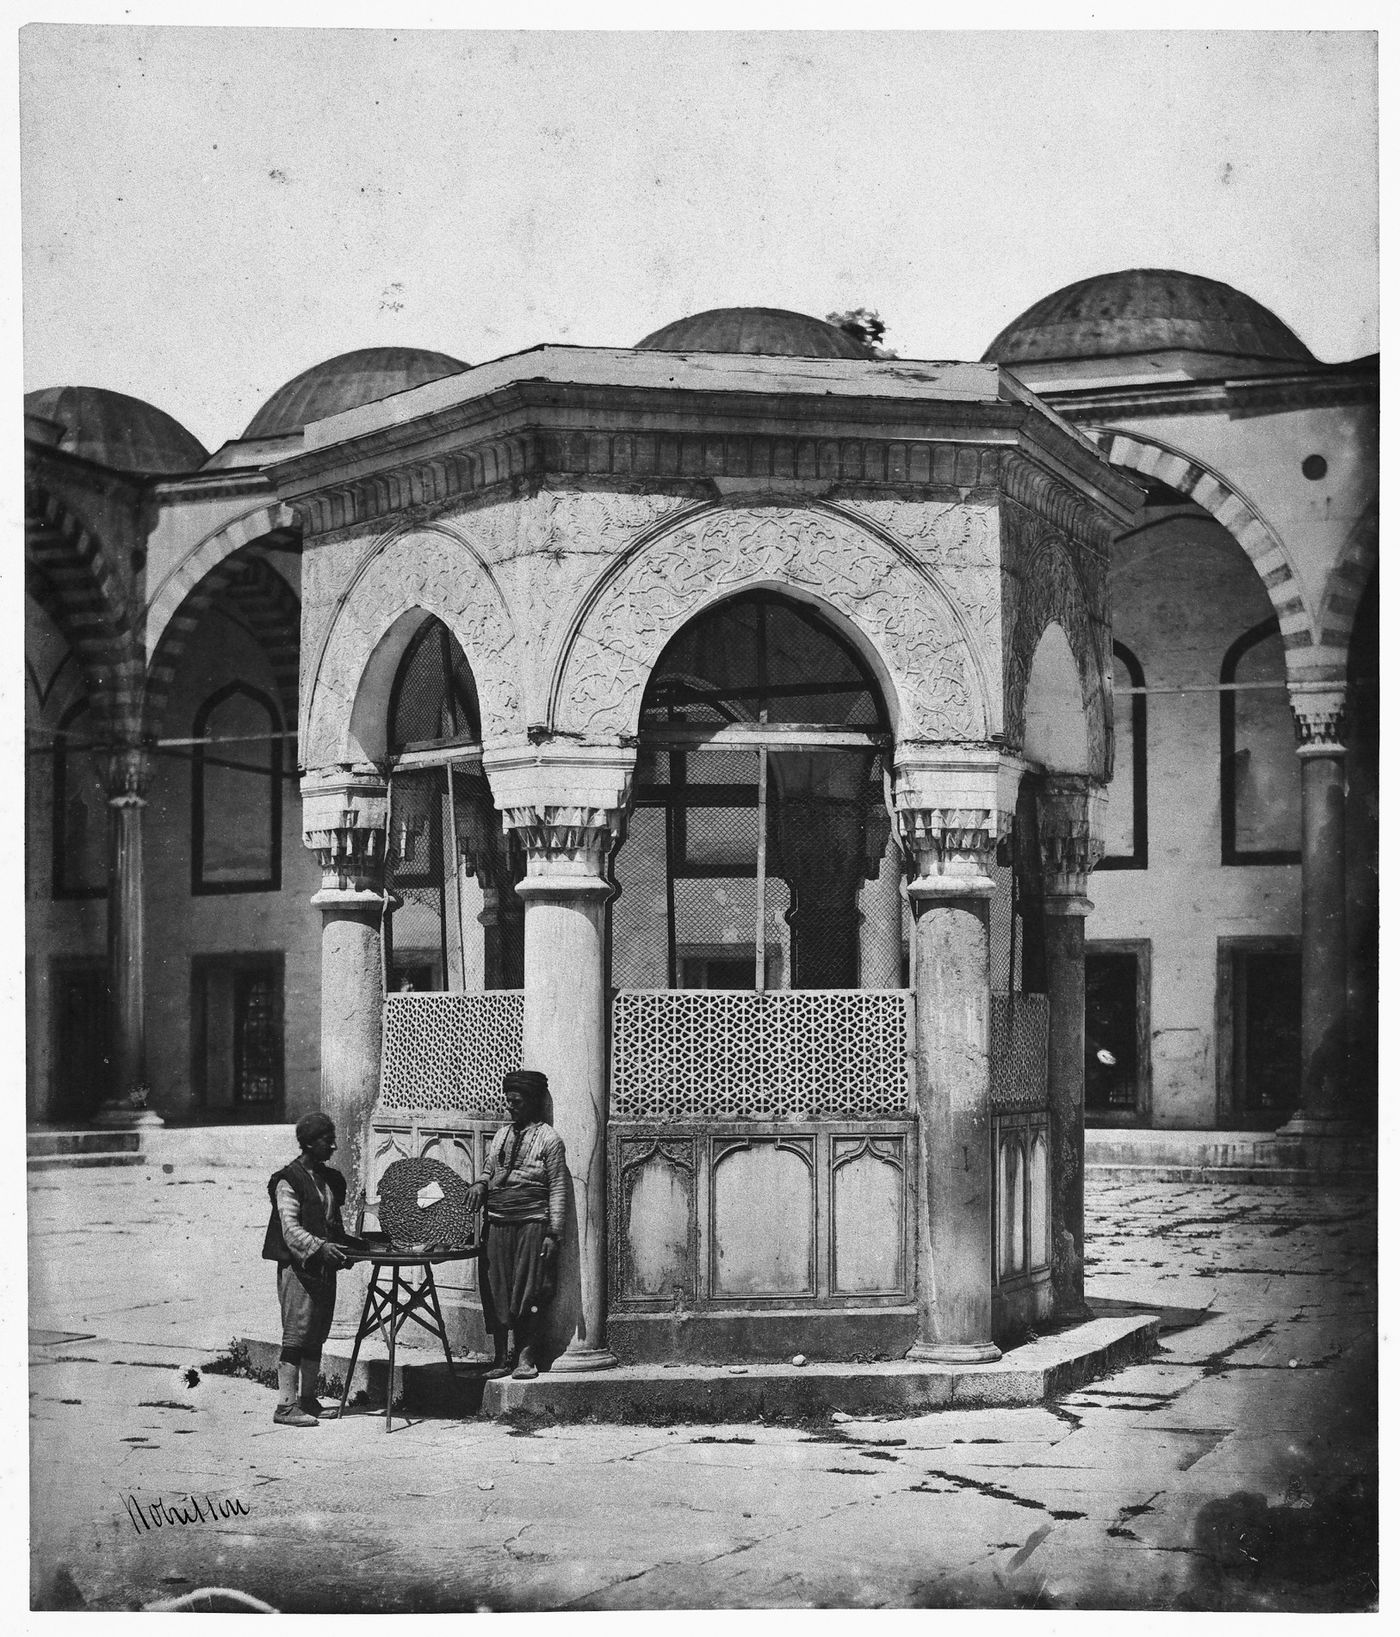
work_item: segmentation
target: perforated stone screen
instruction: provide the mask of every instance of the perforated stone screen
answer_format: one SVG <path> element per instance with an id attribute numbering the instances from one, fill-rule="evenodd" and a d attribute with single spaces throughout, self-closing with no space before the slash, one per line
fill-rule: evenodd
<path id="1" fill-rule="evenodd" d="M 1036 1109 L 1045 1107 L 1048 1099 L 1048 997 L 1039 994 L 992 995 L 991 1030 L 991 1102 L 994 1109 Z"/>
<path id="2" fill-rule="evenodd" d="M 619 991 L 613 1009 L 612 1116 L 623 1120 L 839 1118 L 882 1118 L 906 1114 L 910 1098 L 909 1063 L 911 997 L 906 991 L 814 990 L 766 993 L 695 991 Z"/>
<path id="3" fill-rule="evenodd" d="M 476 993 L 404 993 L 387 995 L 384 1007 L 380 1105 L 390 1109 L 448 1109 L 504 1118 L 501 1090 L 502 1075 L 521 1066 L 524 1006 L 522 991 L 495 990 Z"/>

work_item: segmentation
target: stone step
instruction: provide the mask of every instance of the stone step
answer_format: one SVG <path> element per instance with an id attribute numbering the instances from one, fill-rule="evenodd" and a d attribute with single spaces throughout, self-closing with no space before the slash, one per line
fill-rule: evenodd
<path id="1" fill-rule="evenodd" d="M 595 1420 L 623 1422 L 680 1419 L 708 1422 L 754 1420 L 764 1417 L 815 1417 L 1033 1405 L 1152 1355 L 1157 1345 L 1159 1318 L 1153 1313 L 1097 1318 L 1011 1349 L 993 1364 L 939 1365 L 897 1360 L 868 1364 L 815 1361 L 803 1367 L 774 1363 L 733 1365 L 631 1365 L 590 1373 L 545 1372 L 534 1381 L 488 1380 L 460 1368 L 455 1382 L 441 1356 L 424 1350 L 396 1357 L 395 1400 L 403 1403 L 403 1416 L 504 1417 L 535 1414 L 556 1421 Z M 383 1406 L 388 1360 L 379 1349 L 368 1361 L 361 1350 L 351 1394 L 363 1389 L 371 1405 Z M 322 1373 L 329 1379 L 344 1374 L 350 1350 L 335 1342 L 323 1354 Z M 255 1365 L 276 1368 L 277 1343 L 242 1339 Z"/>
<path id="2" fill-rule="evenodd" d="M 27 1170 L 33 1172 L 61 1170 L 146 1166 L 149 1162 L 146 1156 L 139 1152 L 123 1150 L 114 1152 L 45 1154 L 28 1156 L 26 1163 Z"/>
<path id="3" fill-rule="evenodd" d="M 31 1130 L 26 1133 L 26 1154 L 31 1158 L 127 1152 L 140 1152 L 143 1134 L 138 1130 L 71 1129 L 67 1130 Z"/>

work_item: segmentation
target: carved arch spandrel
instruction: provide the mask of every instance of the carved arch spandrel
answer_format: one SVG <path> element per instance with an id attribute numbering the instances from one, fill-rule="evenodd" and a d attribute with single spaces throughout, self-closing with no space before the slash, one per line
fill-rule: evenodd
<path id="1" fill-rule="evenodd" d="M 748 590 L 769 589 L 788 594 L 832 615 L 862 649 L 885 688 L 894 730 L 904 740 L 983 740 L 996 729 L 997 704 L 963 613 L 931 572 L 895 540 L 834 506 L 818 505 L 714 506 L 638 538 L 607 570 L 587 596 L 556 662 L 550 690 L 550 720 L 554 730 L 586 736 L 629 735 L 637 731 L 644 689 L 663 648 L 682 626 L 709 606 Z"/>
<path id="2" fill-rule="evenodd" d="M 520 647 L 507 603 L 487 562 L 466 537 L 445 524 L 418 525 L 385 537 L 362 559 L 337 602 L 318 652 L 304 666 L 301 762 L 306 766 L 325 766 L 363 759 L 351 733 L 351 717 L 367 665 L 382 639 L 403 615 L 416 608 L 440 618 L 462 647 L 477 683 L 484 739 L 490 740 L 523 731 Z"/>
<path id="3" fill-rule="evenodd" d="M 1089 767 L 1095 777 L 1107 781 L 1112 771 L 1111 657 L 1107 622 L 1097 618 L 1068 547 L 1057 534 L 1038 525 L 1029 515 L 1007 506 L 1004 511 L 1008 562 L 1003 577 L 1004 620 L 1007 632 L 1005 714 L 1007 742 L 1016 748 L 1024 743 L 1026 695 L 1033 655 L 1047 626 L 1056 622 L 1064 631 L 1079 670 L 1088 737 Z"/>

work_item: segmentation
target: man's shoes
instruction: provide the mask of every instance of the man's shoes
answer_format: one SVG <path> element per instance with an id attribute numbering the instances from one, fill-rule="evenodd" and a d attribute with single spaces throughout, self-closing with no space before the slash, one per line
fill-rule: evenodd
<path id="1" fill-rule="evenodd" d="M 318 1420 L 329 1420 L 339 1418 L 340 1412 L 339 1404 L 324 1404 L 314 1399 L 304 1399 L 299 1402 L 299 1406 L 304 1412 Z"/>
<path id="2" fill-rule="evenodd" d="M 316 1427 L 319 1423 L 316 1415 L 310 1414 L 298 1403 L 278 1404 L 274 1414 L 274 1421 L 276 1425 L 300 1428 Z"/>

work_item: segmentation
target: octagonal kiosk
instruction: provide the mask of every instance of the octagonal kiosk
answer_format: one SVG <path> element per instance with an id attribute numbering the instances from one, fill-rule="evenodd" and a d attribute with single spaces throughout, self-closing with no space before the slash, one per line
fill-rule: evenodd
<path id="1" fill-rule="evenodd" d="M 323 867 L 323 1099 L 371 1206 L 385 1163 L 427 1152 L 473 1176 L 501 1119 L 500 1074 L 520 1064 L 546 1072 L 573 1183 L 551 1368 L 582 1371 L 631 1360 L 870 1356 L 983 1361 L 1032 1322 L 1083 1310 L 1083 919 L 1112 751 L 1106 552 L 1138 496 L 1091 445 L 994 365 L 707 352 L 544 348 L 477 367 L 308 427 L 303 451 L 273 469 L 305 532 L 301 745 L 305 831 Z M 481 1340 L 475 1290 L 445 1292 L 459 1344 Z"/>

